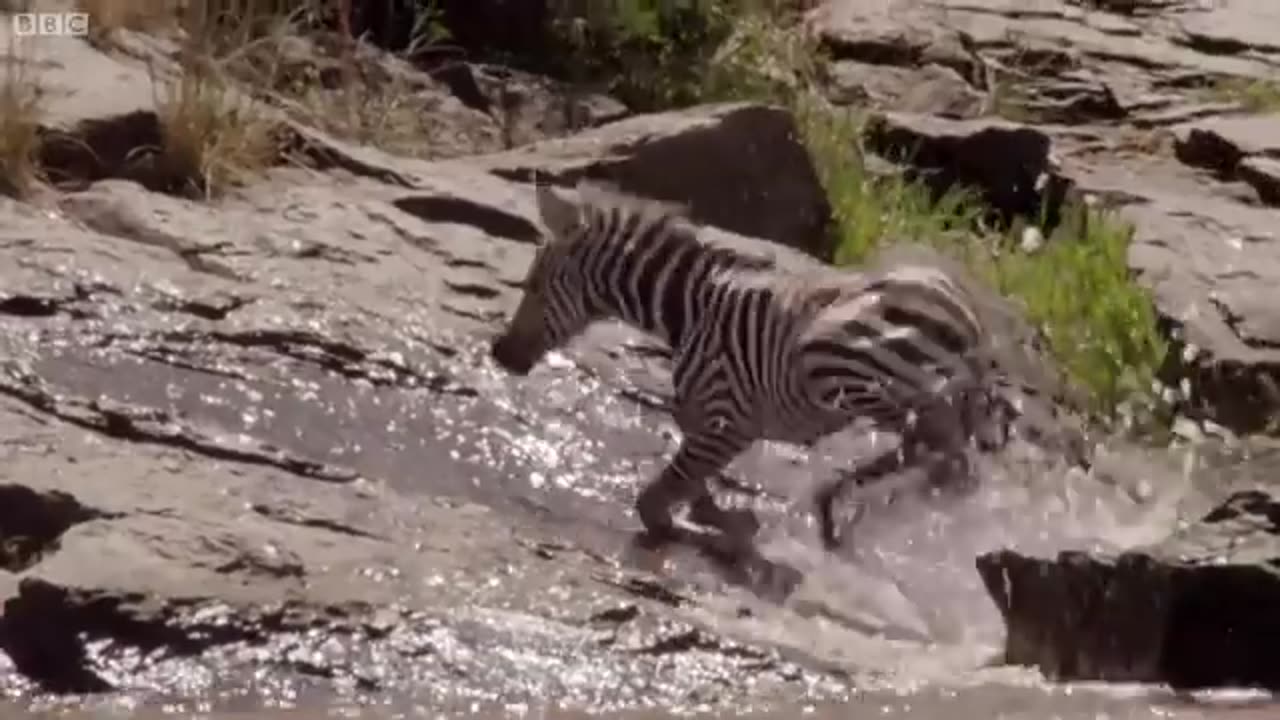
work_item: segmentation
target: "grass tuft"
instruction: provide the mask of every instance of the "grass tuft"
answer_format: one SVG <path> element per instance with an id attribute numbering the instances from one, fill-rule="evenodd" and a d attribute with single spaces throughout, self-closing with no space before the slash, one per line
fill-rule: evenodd
<path id="1" fill-rule="evenodd" d="M 157 174 L 168 181 L 174 191 L 194 197 L 210 198 L 231 187 L 241 185 L 274 163 L 279 154 L 275 122 L 265 117 L 252 100 L 240 94 L 218 75 L 187 68 L 179 79 L 158 82 L 157 112 L 161 131 L 161 146 L 155 160 Z"/>
<path id="2" fill-rule="evenodd" d="M 886 173 L 878 175 L 870 171 L 862 141 L 862 118 L 812 101 L 803 103 L 794 111 L 799 127 L 831 206 L 834 223 L 831 232 L 832 259 L 838 265 L 856 265 L 862 263 L 886 241 L 900 241 L 935 244 L 937 238 L 950 237 L 958 233 L 966 234 L 976 225 L 982 209 L 971 193 L 956 189 L 935 200 L 924 186 L 886 168 Z"/>
<path id="3" fill-rule="evenodd" d="M 1222 79 L 1212 85 L 1209 91 L 1209 96 L 1218 101 L 1239 103 L 1246 111 L 1256 113 L 1280 112 L 1280 83 L 1258 79 L 1233 77 Z"/>
<path id="4" fill-rule="evenodd" d="M 1021 225 L 995 232 L 982 228 L 983 208 L 976 193 L 956 188 L 935 199 L 928 189 L 897 174 L 879 175 L 869 172 L 861 141 L 861 125 L 856 117 L 810 107 L 797 112 L 801 130 L 833 209 L 833 260 L 840 265 L 859 265 L 887 244 L 903 242 L 922 243 L 964 261 L 982 280 L 1023 307 L 1028 319 L 1043 333 L 1056 360 L 1083 391 L 1089 412 L 1102 421 L 1129 421 L 1136 411 L 1149 415 L 1158 402 L 1153 389 L 1169 348 L 1157 327 L 1157 316 L 1149 293 L 1134 282 L 1128 267 L 1127 252 L 1134 229 L 1108 212 L 1079 204 L 1062 209 L 1064 218 L 1035 253 L 1018 248 Z"/>
<path id="5" fill-rule="evenodd" d="M 1013 239 L 1005 243 L 1006 250 L 990 258 L 987 275 L 1001 292 L 1022 302 L 1030 319 L 1044 331 L 1053 353 L 1071 377 L 1089 393 L 1092 412 L 1105 419 L 1129 421 L 1158 409 L 1157 378 L 1169 351 L 1169 344 L 1158 328 L 1158 318 L 1149 292 L 1136 283 L 1128 266 L 1128 249 L 1135 229 L 1111 212 L 1079 203 L 1065 207 L 1063 220 L 1049 235 L 1043 247 L 1033 253 L 1009 248 Z"/>
<path id="6" fill-rule="evenodd" d="M 242 185 L 279 159 L 278 125 L 258 100 L 235 85 L 227 67 L 258 39 L 245 24 L 259 25 L 263 14 L 251 11 L 241 17 L 242 24 L 230 26 L 213 3 L 192 0 L 183 11 L 180 22 L 186 37 L 176 78 L 153 78 L 161 141 L 154 159 L 156 173 L 176 192 L 193 197 L 210 198 L 233 186 Z M 235 37 L 238 44 L 228 46 L 227 39 Z"/>
<path id="7" fill-rule="evenodd" d="M 41 139 L 42 96 L 38 82 L 30 75 L 29 64 L 17 51 L 12 41 L 3 54 L 3 76 L 0 80 L 0 193 L 15 198 L 26 198 L 43 177 L 38 164 Z"/>

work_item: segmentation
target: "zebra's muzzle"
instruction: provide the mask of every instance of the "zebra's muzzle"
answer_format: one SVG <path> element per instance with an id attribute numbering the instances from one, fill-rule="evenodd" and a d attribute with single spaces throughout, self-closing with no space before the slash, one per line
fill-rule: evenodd
<path id="1" fill-rule="evenodd" d="M 509 335 L 504 335 L 494 341 L 491 347 L 491 356 L 496 363 L 507 372 L 517 375 L 527 375 L 532 369 L 536 362 L 536 356 Z"/>

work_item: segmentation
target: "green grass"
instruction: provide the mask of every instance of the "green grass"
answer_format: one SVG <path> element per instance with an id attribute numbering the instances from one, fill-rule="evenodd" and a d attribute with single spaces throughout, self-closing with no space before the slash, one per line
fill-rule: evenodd
<path id="1" fill-rule="evenodd" d="M 868 171 L 862 144 L 862 119 L 852 114 L 838 112 L 811 102 L 805 102 L 795 109 L 795 116 L 832 209 L 831 249 L 833 262 L 843 265 L 855 265 L 864 261 L 885 241 L 931 242 L 935 239 L 965 233 L 974 226 L 982 209 L 970 194 L 962 191 L 952 192 L 935 201 L 927 189 L 898 175 L 879 177 Z"/>
<path id="2" fill-rule="evenodd" d="M 958 188 L 935 200 L 926 188 L 896 176 L 878 177 L 867 171 L 857 118 L 806 108 L 796 114 L 833 211 L 833 260 L 840 265 L 858 265 L 887 243 L 909 242 L 926 244 L 961 260 L 998 291 L 1021 302 L 1029 320 L 1043 332 L 1056 359 L 1087 396 L 1087 410 L 1102 420 L 1119 420 L 1135 411 L 1150 413 L 1157 403 L 1152 389 L 1169 347 L 1157 328 L 1157 318 L 1149 293 L 1134 282 L 1126 259 L 1133 228 L 1109 212 L 1074 204 L 1063 209 L 1064 220 L 1052 231 L 1043 246 L 1032 254 L 1017 248 L 1021 226 L 1000 231 L 981 231 L 982 208 L 975 194 Z"/>
<path id="3" fill-rule="evenodd" d="M 1211 98 L 1219 101 L 1240 103 L 1247 111 L 1258 113 L 1280 112 L 1280 83 L 1258 79 L 1238 78 L 1224 78 L 1213 84 L 1208 93 Z"/>
<path id="4" fill-rule="evenodd" d="M 995 254 L 989 261 L 988 275 L 1003 294 L 1022 300 L 1029 318 L 1042 328 L 1057 359 L 1090 396 L 1091 411 L 1110 420 L 1124 413 L 1155 411 L 1159 403 L 1153 391 L 1170 346 L 1157 328 L 1157 316 L 1149 293 L 1135 283 L 1126 261 L 1133 228 L 1110 212 L 1078 204 L 1066 206 L 1063 221 L 1054 229 L 1041 249 L 1033 254 L 1014 250 Z"/>

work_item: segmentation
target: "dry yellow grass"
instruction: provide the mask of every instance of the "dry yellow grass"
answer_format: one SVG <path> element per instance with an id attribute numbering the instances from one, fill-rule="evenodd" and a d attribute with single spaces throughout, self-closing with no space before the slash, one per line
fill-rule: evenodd
<path id="1" fill-rule="evenodd" d="M 155 33 L 171 27 L 183 35 L 179 82 L 164 82 L 156 98 L 166 139 L 164 167 L 174 173 L 202 166 L 204 170 L 193 175 L 201 186 L 215 190 L 228 180 L 236 157 L 254 165 L 267 154 L 264 128 L 270 125 L 253 117 L 261 107 L 258 100 L 229 102 L 233 81 L 242 94 L 288 108 L 295 118 L 356 142 L 374 144 L 395 152 L 418 148 L 434 130 L 419 95 L 385 72 L 361 73 L 347 44 L 329 42 L 325 32 L 315 32 L 315 19 L 336 13 L 340 0 L 77 0 L 81 10 L 90 14 L 91 38 L 99 47 L 107 47 L 119 28 Z M 221 133 L 202 143 L 191 133 L 216 131 Z M 332 65 L 341 81 L 335 83 L 324 66 Z M 219 155 L 200 162 L 197 155 Z"/>
<path id="2" fill-rule="evenodd" d="M 27 196 L 42 178 L 37 159 L 41 140 L 40 126 L 41 96 L 38 82 L 30 73 L 28 65 L 12 44 L 5 51 L 3 57 L 3 76 L 0 80 L 0 193 L 19 198 Z"/>
<path id="3" fill-rule="evenodd" d="M 286 12 L 291 0 L 189 0 L 180 7 L 160 11 L 170 13 L 186 36 L 176 77 L 152 78 L 161 143 L 152 157 L 153 171 L 170 191 L 206 199 L 243 184 L 276 162 L 279 155 L 278 124 L 255 97 L 254 88 L 239 88 L 227 68 L 245 54 L 253 51 L 260 39 L 248 25 L 267 16 L 268 10 Z M 164 0 L 95 0 L 101 2 L 158 4 Z M 288 20 L 281 15 L 276 21 L 283 23 Z"/>
<path id="4" fill-rule="evenodd" d="M 176 79 L 158 82 L 157 112 L 161 134 L 161 145 L 155 159 L 157 173 L 171 185 L 173 190 L 187 195 L 208 198 L 234 186 L 242 184 L 274 163 L 279 153 L 277 126 L 252 99 L 237 92 L 222 74 L 213 69 L 190 66 Z"/>

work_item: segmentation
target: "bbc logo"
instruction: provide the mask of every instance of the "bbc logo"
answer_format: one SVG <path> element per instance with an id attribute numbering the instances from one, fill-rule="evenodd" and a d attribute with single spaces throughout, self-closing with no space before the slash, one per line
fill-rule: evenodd
<path id="1" fill-rule="evenodd" d="M 88 35 L 89 17 L 87 13 L 14 13 L 13 18 L 13 34 L 18 37 L 41 36 L 65 36 L 80 37 Z"/>

